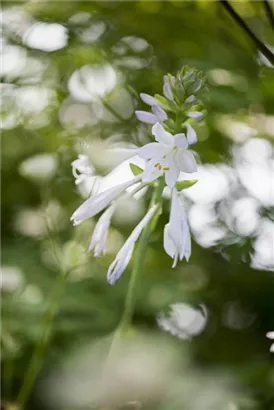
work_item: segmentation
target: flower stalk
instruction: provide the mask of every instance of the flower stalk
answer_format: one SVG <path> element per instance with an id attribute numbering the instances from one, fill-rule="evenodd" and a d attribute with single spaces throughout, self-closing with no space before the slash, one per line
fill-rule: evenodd
<path id="1" fill-rule="evenodd" d="M 160 203 L 162 194 L 164 187 L 164 179 L 158 181 L 153 194 L 150 205 L 151 207 L 158 204 L 158 209 L 153 217 L 143 230 L 139 240 L 135 257 L 134 265 L 132 271 L 126 296 L 125 301 L 125 305 L 122 317 L 119 324 L 114 333 L 114 335 L 109 352 L 108 359 L 109 360 L 113 357 L 119 346 L 121 338 L 124 332 L 125 332 L 132 321 L 134 310 L 136 298 L 136 290 L 138 278 L 140 274 L 144 261 L 146 253 L 149 237 L 155 225 L 155 220 L 157 220 L 159 215 L 161 211 L 161 207 Z"/>

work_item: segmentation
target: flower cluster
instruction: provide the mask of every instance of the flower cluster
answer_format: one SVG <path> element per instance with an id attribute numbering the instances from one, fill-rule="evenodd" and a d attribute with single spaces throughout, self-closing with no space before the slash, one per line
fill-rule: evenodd
<path id="1" fill-rule="evenodd" d="M 144 160 L 144 169 L 131 164 L 131 169 L 134 175 L 131 180 L 117 185 L 89 198 L 73 213 L 71 220 L 77 225 L 103 211 L 97 223 L 92 236 L 89 249 L 97 257 L 106 252 L 107 236 L 113 214 L 121 196 L 131 194 L 126 191 L 132 186 L 136 185 L 134 193 L 145 186 L 149 186 L 158 194 L 153 196 L 150 206 L 146 214 L 132 232 L 108 269 L 107 277 L 109 284 L 114 284 L 120 277 L 126 268 L 132 256 L 135 244 L 146 226 L 153 223 L 161 208 L 162 193 L 166 185 L 171 191 L 171 203 L 169 220 L 164 229 L 163 242 L 165 251 L 173 260 L 173 267 L 184 258 L 188 261 L 191 254 L 191 238 L 187 218 L 181 202 L 180 190 L 190 186 L 197 181 L 178 181 L 181 172 L 192 173 L 197 171 L 197 165 L 194 155 L 189 149 L 197 140 L 197 135 L 192 125 L 193 121 L 203 119 L 202 106 L 199 102 L 198 96 L 204 85 L 204 80 L 200 72 L 185 66 L 175 77 L 169 74 L 164 76 L 163 95 L 152 96 L 144 93 L 140 94 L 142 100 L 151 107 L 151 112 L 141 111 L 136 111 L 136 115 L 139 120 L 146 123 L 153 124 L 151 133 L 155 140 L 143 146 L 132 150 L 131 155 L 137 155 Z M 92 172 L 86 156 L 80 156 L 72 165 L 77 184 L 86 178 Z"/>

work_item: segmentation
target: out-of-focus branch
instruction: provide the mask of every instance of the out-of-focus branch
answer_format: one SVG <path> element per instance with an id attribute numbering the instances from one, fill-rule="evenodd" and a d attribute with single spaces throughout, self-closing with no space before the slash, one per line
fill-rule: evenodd
<path id="1" fill-rule="evenodd" d="M 270 24 L 274 31 L 274 12 L 271 7 L 269 3 L 268 4 L 268 0 L 263 0 L 264 5 L 266 14 L 267 14 L 268 19 Z"/>
<path id="2" fill-rule="evenodd" d="M 274 65 L 274 55 L 261 41 L 252 31 L 247 25 L 244 20 L 240 17 L 227 0 L 219 0 L 219 2 L 227 11 L 230 15 L 237 23 L 246 33 L 256 46 L 261 53 Z"/>
<path id="3" fill-rule="evenodd" d="M 270 24 L 274 30 L 274 13 L 270 5 L 268 0 L 263 0 L 263 2 L 266 14 L 269 20 Z"/>

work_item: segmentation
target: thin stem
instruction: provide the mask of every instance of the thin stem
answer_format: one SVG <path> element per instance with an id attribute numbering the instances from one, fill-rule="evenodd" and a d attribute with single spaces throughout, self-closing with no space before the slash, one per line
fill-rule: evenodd
<path id="1" fill-rule="evenodd" d="M 231 16 L 238 24 L 248 35 L 253 42 L 261 53 L 274 65 L 274 55 L 261 41 L 251 30 L 247 25 L 243 19 L 239 16 L 233 8 L 228 2 L 227 0 L 219 0 L 219 2 L 227 11 Z"/>
<path id="2" fill-rule="evenodd" d="M 42 323 L 42 334 L 36 346 L 31 359 L 26 375 L 25 375 L 23 384 L 18 395 L 17 402 L 21 409 L 23 408 L 30 395 L 32 388 L 41 367 L 44 353 L 48 344 L 50 333 L 54 319 L 59 308 L 59 304 L 65 285 L 66 281 L 67 273 L 62 273 L 58 278 L 52 291 L 47 310 Z"/>
<path id="3" fill-rule="evenodd" d="M 156 213 L 150 222 L 146 226 L 143 231 L 140 237 L 137 248 L 136 257 L 134 265 L 130 279 L 125 301 L 125 306 L 123 314 L 117 329 L 116 329 L 111 345 L 108 356 L 107 363 L 111 357 L 116 350 L 119 344 L 121 336 L 124 331 L 129 325 L 131 322 L 134 311 L 136 297 L 136 293 L 135 293 L 137 281 L 140 272 L 143 265 L 147 248 L 148 239 L 151 233 L 154 219 L 157 214 L 157 210 Z M 161 197 L 164 186 L 164 182 L 160 180 L 154 192 L 151 200 L 150 207 L 160 202 Z"/>
<path id="4" fill-rule="evenodd" d="M 265 9 L 266 14 L 269 20 L 270 26 L 271 24 L 272 29 L 274 29 L 274 13 L 270 5 L 268 0 L 263 0 L 263 4 Z"/>

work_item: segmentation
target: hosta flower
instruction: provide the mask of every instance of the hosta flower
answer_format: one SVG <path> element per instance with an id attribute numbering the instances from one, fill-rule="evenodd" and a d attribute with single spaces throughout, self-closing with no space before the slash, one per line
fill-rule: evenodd
<path id="1" fill-rule="evenodd" d="M 111 219 L 115 210 L 115 204 L 112 204 L 100 217 L 98 220 L 96 225 L 94 229 L 89 248 L 89 252 L 94 251 L 94 257 L 98 257 L 102 254 L 105 254 L 106 252 L 107 237 L 110 225 Z"/>
<path id="2" fill-rule="evenodd" d="M 73 176 L 75 177 L 75 184 L 77 185 L 85 181 L 88 177 L 92 175 L 93 171 L 93 170 L 89 162 L 88 156 L 80 154 L 76 160 L 75 160 L 71 163 Z"/>
<path id="3" fill-rule="evenodd" d="M 105 208 L 114 200 L 119 196 L 128 188 L 141 180 L 143 174 L 141 174 L 128 181 L 113 187 L 107 190 L 89 198 L 73 213 L 71 219 L 75 226 L 90 218 L 94 216 L 100 212 Z"/>
<path id="4" fill-rule="evenodd" d="M 274 339 L 274 331 L 271 331 L 267 333 L 266 336 L 267 337 L 270 339 Z M 274 343 L 273 343 L 270 348 L 270 352 L 274 353 Z"/>
<path id="5" fill-rule="evenodd" d="M 180 202 L 177 190 L 175 188 L 172 190 L 171 205 L 169 223 L 165 225 L 164 232 L 164 248 L 167 254 L 173 259 L 173 263 L 172 267 L 176 266 L 178 259 L 182 260 L 184 256 L 188 262 L 191 252 L 191 239 L 190 232 L 186 215 L 184 210 Z"/>
<path id="6" fill-rule="evenodd" d="M 159 122 L 161 123 L 168 119 L 168 117 L 165 111 L 160 107 L 159 102 L 157 99 L 148 94 L 142 93 L 141 92 L 140 96 L 143 101 L 147 104 L 151 106 L 152 112 L 153 113 L 149 112 L 140 110 L 135 111 L 136 117 L 142 122 L 152 124 Z"/>
<path id="7" fill-rule="evenodd" d="M 166 183 L 170 188 L 173 188 L 179 176 L 180 172 L 192 173 L 198 170 L 193 154 L 187 151 L 189 143 L 188 138 L 193 144 L 195 132 L 192 127 L 187 130 L 187 137 L 182 133 L 176 134 L 174 136 L 165 130 L 161 124 L 157 123 L 152 127 L 152 133 L 155 137 L 156 142 L 148 143 L 137 151 L 139 156 L 147 160 L 142 179 L 145 182 L 150 182 L 164 175 Z"/>
<path id="8" fill-rule="evenodd" d="M 115 259 L 109 267 L 107 275 L 107 279 L 110 284 L 113 284 L 119 279 L 129 263 L 133 253 L 135 244 L 144 228 L 149 222 L 156 212 L 158 205 L 154 205 L 154 206 L 150 208 L 148 212 L 135 228 L 122 247 L 118 253 Z"/>

